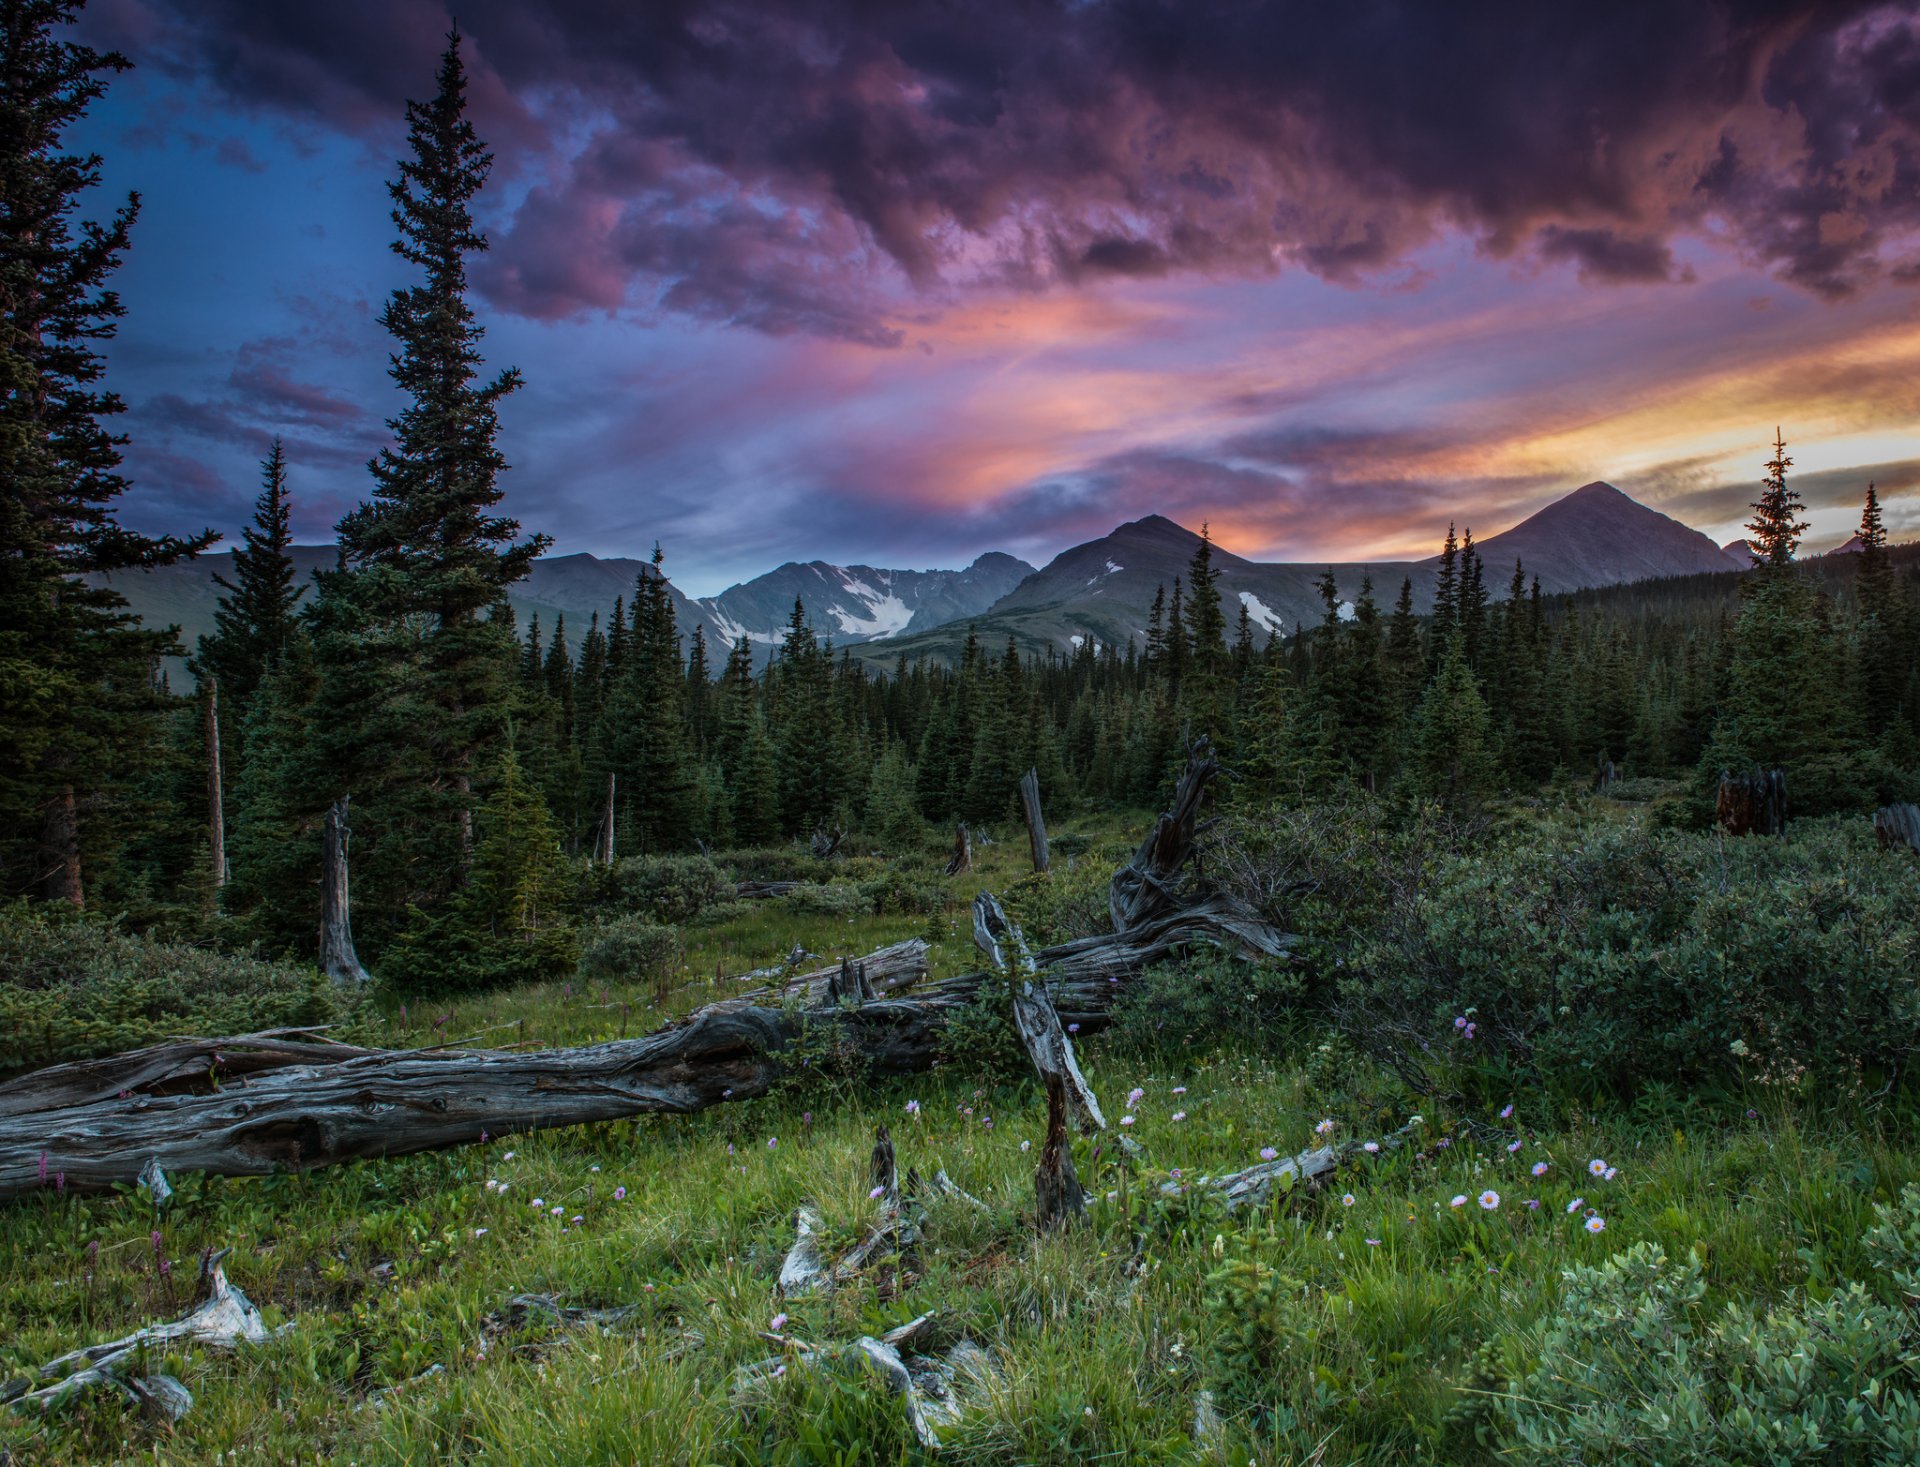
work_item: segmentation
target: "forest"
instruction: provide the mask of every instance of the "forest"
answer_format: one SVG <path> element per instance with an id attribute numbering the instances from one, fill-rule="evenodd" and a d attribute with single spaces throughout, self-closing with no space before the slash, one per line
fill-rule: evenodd
<path id="1" fill-rule="evenodd" d="M 1920 801 L 1920 548 L 1891 544 L 1874 485 L 1861 484 L 1858 554 L 1813 556 L 1786 440 L 1755 473 L 1751 570 L 1555 594 L 1447 531 L 1431 612 L 1403 586 L 1323 582 L 1321 623 L 1267 635 L 1222 601 L 1208 537 L 1155 601 L 1141 642 L 1038 653 L 969 639 L 952 664 L 835 647 L 798 603 L 772 656 L 677 629 L 663 558 L 587 627 L 517 625 L 505 595 L 552 542 L 505 511 L 499 412 L 522 378 L 487 362 L 468 280 L 492 158 L 470 118 L 461 38 L 451 38 L 388 191 L 406 284 L 384 304 L 396 408 L 331 568 L 300 584 L 289 555 L 302 466 L 272 441 L 213 633 L 191 647 L 132 616 L 113 578 L 200 554 L 212 532 L 143 535 L 121 522 L 121 403 L 103 381 L 139 199 L 93 215 L 103 162 L 62 141 L 127 63 L 62 37 L 68 0 L 4 0 L 0 242 L 0 1288 L 0 1460 L 544 1461 L 1893 1462 L 1920 1459 L 1920 1152 L 1911 1143 L 1920 1010 Z M 1728 786 L 1784 790 L 1784 829 L 1727 821 Z"/>

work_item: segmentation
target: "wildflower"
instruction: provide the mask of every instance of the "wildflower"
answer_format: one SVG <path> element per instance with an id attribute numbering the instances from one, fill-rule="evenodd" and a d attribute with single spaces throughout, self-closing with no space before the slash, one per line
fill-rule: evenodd
<path id="1" fill-rule="evenodd" d="M 774 1315 L 770 1321 L 770 1329 L 775 1332 L 783 1330 L 788 1322 L 788 1316 L 784 1311 Z"/>
<path id="2" fill-rule="evenodd" d="M 1514 1104 L 1510 1103 L 1499 1112 L 1499 1118 L 1504 1120 L 1511 1117 L 1515 1108 Z"/>
<path id="3" fill-rule="evenodd" d="M 729 1087 L 723 1090 L 723 1099 L 731 1098 L 733 1094 L 733 1089 Z"/>
<path id="4" fill-rule="evenodd" d="M 1609 1166 L 1603 1174 L 1603 1179 L 1610 1182 L 1615 1179 L 1617 1172 L 1617 1168 Z"/>
<path id="5" fill-rule="evenodd" d="M 531 1201 L 530 1206 L 534 1209 L 540 1209 L 544 1207 L 544 1198 L 536 1196 Z"/>
<path id="6" fill-rule="evenodd" d="M 1321 1120 L 1314 1128 L 1316 1134 L 1328 1134 L 1336 1128 L 1336 1122 L 1330 1118 Z"/>
<path id="7" fill-rule="evenodd" d="M 616 1187 L 613 1195 L 616 1201 L 624 1201 L 627 1195 L 627 1189 L 623 1186 Z"/>
<path id="8" fill-rule="evenodd" d="M 42 1186 L 46 1184 L 48 1173 L 48 1154 L 44 1150 L 39 1153 L 38 1162 L 38 1172 L 37 1183 Z"/>
<path id="9" fill-rule="evenodd" d="M 1079 1023 L 1070 1023 L 1067 1027 L 1067 1032 L 1072 1033 L 1078 1033 L 1080 1029 Z"/>
<path id="10" fill-rule="evenodd" d="M 811 1126 L 813 1119 L 813 1113 L 809 1110 L 803 1111 L 802 1120 L 803 1125 L 807 1126 Z"/>
<path id="11" fill-rule="evenodd" d="M 571 1224 L 577 1227 L 584 1223 L 584 1216 L 575 1214 L 571 1220 Z"/>
<path id="12" fill-rule="evenodd" d="M 777 1149 L 777 1136 L 768 1137 L 767 1144 L 768 1150 Z"/>
<path id="13" fill-rule="evenodd" d="M 1363 1144 L 1363 1150 L 1370 1154 L 1377 1154 L 1381 1149 L 1379 1143 L 1375 1141 L 1369 1141 Z"/>
<path id="14" fill-rule="evenodd" d="M 592 1164 L 589 1169 L 591 1173 L 597 1173 L 601 1171 L 601 1167 L 597 1164 Z"/>
<path id="15" fill-rule="evenodd" d="M 1181 1095 L 1187 1093 L 1187 1088 L 1183 1085 L 1173 1087 L 1171 1093 L 1175 1095 Z"/>
<path id="16" fill-rule="evenodd" d="M 1607 1170 L 1607 1164 L 1604 1160 L 1596 1158 L 1589 1161 L 1587 1169 L 1591 1175 L 1597 1178 L 1603 1178 Z"/>
<path id="17" fill-rule="evenodd" d="M 477 1238 L 484 1236 L 488 1233 L 488 1229 L 484 1227 L 478 1227 L 473 1230 L 473 1236 Z"/>
<path id="18" fill-rule="evenodd" d="M 1276 1149 L 1270 1146 L 1260 1148 L 1259 1156 L 1264 1161 L 1272 1161 L 1276 1159 L 1278 1154 Z"/>
<path id="19" fill-rule="evenodd" d="M 480 1133 L 480 1144 L 486 1144 L 490 1138 L 488 1132 L 483 1128 Z"/>
<path id="20" fill-rule="evenodd" d="M 561 1205 L 555 1205 L 548 1209 L 550 1216 L 559 1217 L 564 1215 L 564 1207 Z"/>
<path id="21" fill-rule="evenodd" d="M 1170 1170 L 1170 1176 L 1176 1180 L 1180 1178 L 1182 1174 L 1180 1169 L 1176 1167 Z"/>
<path id="22" fill-rule="evenodd" d="M 905 1112 L 910 1115 L 918 1115 L 921 1109 L 920 1102 L 916 1099 L 910 1099 L 905 1106 Z"/>
<path id="23" fill-rule="evenodd" d="M 1541 1205 L 1539 1199 L 1528 1199 L 1524 1204 L 1529 1211 L 1537 1211 Z"/>
<path id="24" fill-rule="evenodd" d="M 1023 1140 L 1020 1146 L 1020 1150 L 1024 1153 L 1029 1151 L 1031 1146 L 1030 1140 Z"/>
<path id="25" fill-rule="evenodd" d="M 1123 1127 L 1135 1125 L 1137 1119 L 1130 1114 L 1122 1116 L 1121 1123 Z"/>
<path id="26" fill-rule="evenodd" d="M 501 1194 L 509 1189 L 510 1183 L 503 1181 L 498 1183 L 497 1189 Z"/>
<path id="27" fill-rule="evenodd" d="M 994 1124 L 992 1116 L 987 1116 L 982 1118 L 982 1127 L 989 1130 L 993 1129 Z"/>
<path id="28" fill-rule="evenodd" d="M 1604 1219 L 1597 1215 L 1589 1217 L 1585 1224 L 1586 1230 L 1592 1234 L 1597 1234 L 1603 1231 L 1606 1225 Z"/>
<path id="29" fill-rule="evenodd" d="M 1575 1213 L 1584 1205 L 1584 1197 L 1576 1197 L 1566 1206 L 1565 1211 L 1569 1216 Z"/>
<path id="30" fill-rule="evenodd" d="M 514 1151 L 509 1151 L 504 1153 L 502 1159 L 504 1161 L 510 1161 L 514 1159 L 517 1153 Z"/>
<path id="31" fill-rule="evenodd" d="M 885 1190 L 883 1186 L 877 1185 L 870 1189 L 869 1200 L 876 1200 L 883 1196 Z"/>
<path id="32" fill-rule="evenodd" d="M 1135 1087 L 1128 1092 L 1126 1106 L 1130 1108 L 1138 1104 L 1145 1094 L 1144 1088 Z"/>
<path id="33" fill-rule="evenodd" d="M 1534 1164 L 1531 1169 L 1531 1175 L 1537 1178 L 1545 1174 L 1549 1169 L 1549 1164 L 1545 1161 L 1541 1161 Z"/>
<path id="34" fill-rule="evenodd" d="M 1470 1040 L 1474 1038 L 1477 1026 L 1471 1022 L 1466 1025 L 1464 1033 L 1466 1038 Z"/>
<path id="35" fill-rule="evenodd" d="M 1184 1111 L 1177 1111 L 1171 1115 L 1171 1121 L 1178 1122 L 1183 1121 L 1186 1117 L 1187 1113 Z"/>
<path id="36" fill-rule="evenodd" d="M 1500 1197 L 1496 1190 L 1489 1189 L 1480 1194 L 1478 1201 L 1481 1208 L 1488 1211 L 1496 1210 L 1500 1204 Z"/>
<path id="37" fill-rule="evenodd" d="M 736 1150 L 734 1143 L 729 1142 L 727 1145 L 727 1154 L 730 1156 L 734 1155 Z"/>
<path id="38" fill-rule="evenodd" d="M 1457 1209 L 1462 1207 L 1467 1203 L 1468 1199 L 1464 1194 L 1454 1196 L 1451 1200 L 1450 1207 Z"/>
<path id="39" fill-rule="evenodd" d="M 1523 1144 L 1522 1140 L 1517 1139 L 1511 1143 L 1506 1148 L 1510 1155 L 1519 1151 Z"/>
<path id="40" fill-rule="evenodd" d="M 1455 1030 L 1464 1030 L 1468 1024 L 1468 1020 L 1463 1016 L 1456 1016 L 1454 1023 Z"/>
<path id="41" fill-rule="evenodd" d="M 1353 1194 L 1347 1193 L 1342 1196 L 1341 1201 L 1343 1206 L 1348 1207 L 1354 1206 L 1356 1200 Z"/>
<path id="42" fill-rule="evenodd" d="M 1368 1238 L 1364 1240 L 1368 1246 L 1375 1247 L 1381 1246 L 1381 1240 L 1372 1238 Z"/>

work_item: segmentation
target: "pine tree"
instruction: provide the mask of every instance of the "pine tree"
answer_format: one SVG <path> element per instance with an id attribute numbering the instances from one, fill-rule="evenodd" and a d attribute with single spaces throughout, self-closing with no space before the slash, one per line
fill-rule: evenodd
<path id="1" fill-rule="evenodd" d="M 778 839 L 781 833 L 781 797 L 776 754 L 763 720 L 756 711 L 749 725 L 730 779 L 731 808 L 734 839 L 744 846 L 767 845 Z"/>
<path id="2" fill-rule="evenodd" d="M 894 742 L 874 765 L 867 792 L 865 828 L 895 850 L 911 848 L 925 840 L 925 824 L 917 808 L 915 772 L 901 743 Z"/>
<path id="3" fill-rule="evenodd" d="M 1436 663 L 1444 656 L 1447 640 L 1459 620 L 1459 547 L 1454 523 L 1450 522 L 1439 560 L 1436 578 L 1435 600 L 1432 616 L 1432 638 L 1431 649 Z"/>
<path id="4" fill-rule="evenodd" d="M 504 736 L 504 688 L 513 653 L 503 623 L 480 615 L 497 604 L 551 541 L 539 534 L 520 541 L 518 521 L 495 512 L 502 498 L 497 477 L 506 466 L 497 446 L 499 403 L 521 384 L 516 368 L 480 381 L 482 331 L 467 302 L 466 258 L 487 248 L 470 210 L 493 165 L 466 114 L 466 80 L 457 31 L 449 35 L 432 101 L 406 105 L 411 153 L 390 185 L 398 255 L 421 273 L 420 281 L 394 290 L 379 320 L 399 344 L 389 372 L 408 400 L 388 425 L 395 441 L 370 464 L 375 492 L 338 527 L 352 574 L 333 580 L 330 589 L 358 601 L 373 632 L 359 653 L 385 662 L 389 680 L 417 686 L 418 719 L 409 736 L 421 746 L 411 768 L 388 780 L 382 822 L 438 825 L 453 836 L 434 856 L 450 887 L 457 884 L 471 848 L 472 772 L 495 761 Z M 419 636 L 392 629 L 423 623 Z"/>
<path id="5" fill-rule="evenodd" d="M 1787 471 L 1794 461 L 1785 454 L 1784 440 L 1776 429 L 1775 457 L 1768 462 L 1760 498 L 1753 503 L 1754 519 L 1747 524 L 1756 553 L 1763 565 L 1776 570 L 1793 562 L 1801 537 L 1809 526 L 1798 517 L 1804 508 L 1799 496 L 1787 483 Z"/>
<path id="6" fill-rule="evenodd" d="M 1409 762 L 1417 790 L 1448 803 L 1472 798 L 1491 789 L 1493 770 L 1489 713 L 1466 660 L 1464 635 L 1457 627 L 1450 635 L 1438 669 L 1416 712 Z"/>
<path id="7" fill-rule="evenodd" d="M 251 524 L 242 533 L 243 545 L 233 556 L 233 580 L 215 574 L 212 580 L 228 594 L 219 598 L 215 613 L 215 634 L 201 639 L 196 664 L 208 675 L 218 677 L 221 700 L 237 726 L 268 667 L 281 656 L 297 629 L 297 607 L 304 591 L 298 586 L 291 551 L 290 503 L 283 446 L 277 437 L 261 467 L 262 490 L 256 501 Z"/>
<path id="8" fill-rule="evenodd" d="M 1868 733 L 1877 737 L 1891 729 L 1899 718 L 1906 671 L 1901 654 L 1908 619 L 1886 549 L 1887 537 L 1874 484 L 1869 482 L 1859 533 L 1862 546 L 1856 580 L 1856 593 L 1860 611 L 1859 648 L 1862 716 Z"/>
<path id="9" fill-rule="evenodd" d="M 164 701 L 155 695 L 150 670 L 155 659 L 177 649 L 172 631 L 141 630 L 117 591 L 81 579 L 89 573 L 159 566 L 196 554 L 218 537 L 210 531 L 184 539 L 138 535 L 116 522 L 113 505 L 128 485 L 119 472 L 121 440 L 104 425 L 124 405 L 101 385 L 104 362 L 96 346 L 113 335 L 123 307 L 107 282 L 128 247 L 138 196 L 99 222 L 75 217 L 102 170 L 99 156 L 66 152 L 64 137 L 106 90 L 106 77 L 128 68 L 126 59 L 56 37 L 80 12 L 76 0 L 5 0 L 0 16 L 0 887 L 6 893 L 28 892 L 81 906 L 87 886 L 82 871 L 117 847 L 128 785 L 158 745 Z"/>

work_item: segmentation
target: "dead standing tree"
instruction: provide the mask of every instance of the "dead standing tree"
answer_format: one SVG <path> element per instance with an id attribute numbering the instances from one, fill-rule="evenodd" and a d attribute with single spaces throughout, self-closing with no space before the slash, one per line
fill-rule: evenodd
<path id="1" fill-rule="evenodd" d="M 924 985 L 914 983 L 912 957 L 896 948 L 864 959 L 866 999 L 858 971 L 841 978 L 837 967 L 810 978 L 800 1004 L 745 997 L 712 1004 L 645 1037 L 560 1050 L 374 1050 L 278 1035 L 172 1041 L 129 1054 L 53 1067 L 0 1085 L 0 1199 L 33 1192 L 61 1173 L 69 1189 L 95 1190 L 135 1181 L 150 1162 L 167 1172 L 254 1175 L 453 1147 L 494 1136 L 656 1113 L 686 1113 L 763 1094 L 786 1074 L 788 1050 L 826 1034 L 877 1077 L 922 1072 L 937 1062 L 948 1020 L 977 1001 L 986 985 L 1005 985 L 1004 973 L 975 972 Z M 1143 916 L 1118 930 L 1061 943 L 1035 954 L 1033 987 L 1065 1022 L 1096 1030 L 1133 974 L 1197 945 L 1286 958 L 1298 942 L 1220 895 L 1182 894 L 1177 875 L 1191 854 L 1199 800 L 1219 766 L 1197 747 L 1168 814 L 1115 882 L 1114 907 Z M 901 981 L 883 982 L 878 972 L 889 964 Z"/>
<path id="2" fill-rule="evenodd" d="M 348 851 L 350 830 L 348 825 L 349 797 L 342 795 L 328 810 L 325 817 L 321 913 L 318 944 L 318 963 L 322 971 L 337 984 L 364 984 L 372 981 L 356 955 L 351 931 Z"/>
<path id="3" fill-rule="evenodd" d="M 1890 849 L 1903 845 L 1920 854 L 1920 807 L 1907 802 L 1883 807 L 1874 813 L 1873 824 L 1880 849 Z"/>
<path id="4" fill-rule="evenodd" d="M 1019 791 L 1029 835 L 1033 867 L 1036 872 L 1043 873 L 1049 871 L 1050 861 L 1049 841 L 1042 810 L 1037 769 L 1030 767 L 1019 783 Z"/>
<path id="5" fill-rule="evenodd" d="M 1778 836 L 1784 833 L 1787 817 L 1786 780 L 1781 769 L 1763 770 L 1757 767 L 1738 777 L 1723 769 L 1720 775 L 1716 800 L 1716 818 L 1721 828 L 1731 835 L 1757 834 L 1767 836 Z"/>

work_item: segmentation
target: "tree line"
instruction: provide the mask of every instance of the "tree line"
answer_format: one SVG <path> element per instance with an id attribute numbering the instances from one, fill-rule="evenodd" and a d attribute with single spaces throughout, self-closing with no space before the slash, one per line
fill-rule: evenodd
<path id="1" fill-rule="evenodd" d="M 1431 613 L 1415 615 L 1412 590 L 1320 581 L 1321 619 L 1283 635 L 1226 612 L 1208 536 L 1152 607 L 1142 642 L 1035 652 L 968 639 L 953 665 L 901 658 L 884 671 L 819 637 L 798 602 L 764 672 L 749 641 L 716 647 L 676 626 L 659 550 L 628 596 L 583 628 L 518 626 L 506 594 L 549 543 L 500 512 L 498 410 L 521 377 L 485 367 L 465 269 L 486 244 L 471 211 L 492 164 L 469 119 L 459 36 L 450 36 L 431 101 L 407 106 L 409 152 L 390 187 L 396 251 L 413 273 L 381 312 L 402 402 L 363 503 L 339 522 L 337 563 L 301 586 L 291 564 L 291 469 L 277 441 L 209 634 L 189 659 L 194 688 L 176 694 L 156 672 L 173 632 L 140 627 L 92 573 L 163 564 L 203 549 L 214 536 L 139 537 L 111 514 L 124 484 L 98 350 L 121 310 L 105 281 L 128 245 L 137 199 L 103 223 L 76 223 L 77 200 L 99 180 L 99 159 L 63 153 L 60 138 L 124 62 L 51 37 L 77 8 L 60 0 L 6 0 L 3 234 L 5 520 L 0 522 L 0 866 L 8 892 L 125 911 L 135 920 L 310 953 L 324 814 L 351 795 L 357 928 L 365 950 L 396 972 L 471 959 L 506 939 L 537 956 L 579 896 L 582 867 L 627 856 L 774 844 L 826 828 L 899 851 L 953 824 L 1013 822 L 1019 776 L 1035 768 L 1050 807 L 1156 805 L 1189 739 L 1209 735 L 1235 771 L 1234 801 L 1308 800 L 1362 787 L 1386 797 L 1464 801 L 1618 773 L 1709 780 L 1718 768 L 1785 767 L 1799 810 L 1854 808 L 1912 790 L 1920 759 L 1920 595 L 1912 562 L 1896 563 L 1869 485 L 1856 556 L 1800 561 L 1801 512 L 1783 442 L 1767 466 L 1750 528 L 1763 563 L 1751 574 L 1548 597 L 1522 566 L 1494 567 L 1449 530 Z"/>

